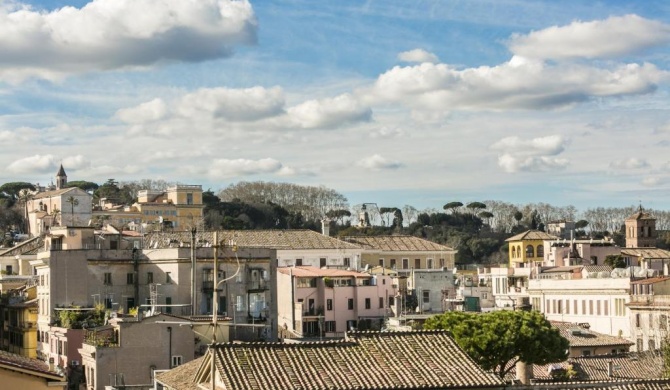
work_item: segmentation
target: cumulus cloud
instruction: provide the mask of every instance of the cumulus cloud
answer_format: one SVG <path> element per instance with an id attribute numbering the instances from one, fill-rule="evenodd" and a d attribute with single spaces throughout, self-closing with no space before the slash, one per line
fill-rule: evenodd
<path id="1" fill-rule="evenodd" d="M 317 100 L 310 100 L 289 108 L 288 111 L 289 120 L 298 127 L 307 129 L 322 128 L 331 128 L 346 124 L 358 122 L 369 121 L 372 116 L 372 112 L 369 106 L 362 104 L 360 101 L 349 94 L 344 94 L 335 97 Z"/>
<path id="2" fill-rule="evenodd" d="M 359 160 L 356 164 L 361 167 L 368 169 L 377 171 L 382 170 L 393 170 L 402 167 L 401 163 L 397 161 L 392 161 L 385 158 L 378 154 L 373 155 Z"/>
<path id="3" fill-rule="evenodd" d="M 7 170 L 13 173 L 44 173 L 54 171 L 56 164 L 56 159 L 52 154 L 42 155 L 38 154 L 17 160 L 11 163 L 7 168 Z"/>
<path id="4" fill-rule="evenodd" d="M 234 45 L 255 43 L 257 24 L 252 7 L 248 1 L 216 0 L 185 1 L 179 0 L 94 0 L 81 8 L 65 7 L 49 12 L 38 11 L 29 6 L 11 2 L 0 3 L 0 50 L 3 54 L 0 58 L 0 79 L 17 82 L 29 77 L 56 79 L 74 73 L 149 66 L 164 61 L 198 61 L 229 56 Z"/>
<path id="5" fill-rule="evenodd" d="M 426 62 L 431 63 L 435 63 L 439 62 L 438 57 L 434 54 L 418 48 L 408 51 L 402 52 L 398 54 L 398 59 L 404 62 L 408 62 L 421 63 Z"/>
<path id="6" fill-rule="evenodd" d="M 250 88 L 242 89 L 218 88 L 203 88 L 182 97 L 177 109 L 182 116 L 189 118 L 197 117 L 201 115 L 233 121 L 253 121 L 282 114 L 284 110 L 285 98 L 281 88 L 275 87 L 267 89 L 259 86 Z"/>
<path id="7" fill-rule="evenodd" d="M 632 157 L 631 158 L 614 161 L 610 163 L 610 167 L 614 169 L 627 170 L 645 168 L 649 166 L 648 162 L 646 160 Z"/>
<path id="8" fill-rule="evenodd" d="M 657 176 L 653 176 L 655 177 L 646 177 L 641 180 L 641 184 L 644 186 L 649 187 L 654 187 L 659 185 L 664 184 L 668 181 L 667 180 Z"/>
<path id="9" fill-rule="evenodd" d="M 212 162 L 209 168 L 209 175 L 216 177 L 231 177 L 247 175 L 268 174 L 280 173 L 285 168 L 281 162 L 271 158 L 266 158 L 258 160 L 242 159 L 217 159 Z"/>
<path id="10" fill-rule="evenodd" d="M 134 107 L 121 109 L 116 112 L 115 117 L 126 123 L 133 124 L 140 124 L 157 121 L 165 117 L 167 113 L 167 105 L 162 99 L 157 98 Z"/>
<path id="11" fill-rule="evenodd" d="M 465 110 L 543 109 L 564 107 L 596 97 L 622 96 L 654 92 L 659 82 L 668 74 L 652 64 L 625 64 L 602 68 L 579 64 L 551 64 L 518 56 L 505 63 L 493 67 L 483 66 L 476 68 L 457 69 L 445 64 L 433 64 L 427 63 L 406 67 L 395 67 L 379 76 L 367 97 L 374 102 L 400 102 L 412 107 L 431 110 L 459 109 Z"/>
<path id="12" fill-rule="evenodd" d="M 558 157 L 565 149 L 567 142 L 562 136 L 558 135 L 549 136 L 526 140 L 515 136 L 502 139 L 491 145 L 491 149 L 501 151 L 502 154 L 498 157 L 498 165 L 506 172 L 511 173 L 527 171 L 531 172 L 536 171 L 545 171 L 565 168 L 568 164 L 568 160 Z"/>
<path id="13" fill-rule="evenodd" d="M 651 47 L 670 43 L 670 25 L 657 21 L 646 19 L 636 15 L 627 15 L 623 16 L 613 16 L 607 19 L 587 22 L 576 21 L 566 26 L 555 26 L 541 30 L 532 32 L 526 35 L 513 34 L 508 43 L 509 49 L 516 55 L 531 58 L 554 59 L 587 58 L 609 58 L 631 54 Z"/>

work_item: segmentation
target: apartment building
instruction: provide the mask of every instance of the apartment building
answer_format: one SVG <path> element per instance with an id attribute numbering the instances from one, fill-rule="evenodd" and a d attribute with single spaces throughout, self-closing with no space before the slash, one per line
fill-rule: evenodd
<path id="1" fill-rule="evenodd" d="M 379 274 L 375 275 L 339 269 L 324 269 L 307 266 L 277 268 L 278 323 L 284 337 L 324 337 L 343 336 L 346 331 L 353 329 L 381 329 L 385 318 L 391 315 L 390 307 L 396 294 L 396 290 L 390 275 Z"/>

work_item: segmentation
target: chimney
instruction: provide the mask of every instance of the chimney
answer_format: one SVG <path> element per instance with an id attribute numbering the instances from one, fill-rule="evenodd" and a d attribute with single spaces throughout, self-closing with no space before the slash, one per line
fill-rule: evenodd
<path id="1" fill-rule="evenodd" d="M 516 374 L 516 379 L 523 385 L 530 385 L 533 369 L 533 364 L 528 364 L 522 361 L 518 361 L 515 368 Z"/>
<path id="2" fill-rule="evenodd" d="M 613 363 L 610 359 L 607 363 L 607 374 L 609 378 L 612 378 L 613 376 Z"/>
<path id="3" fill-rule="evenodd" d="M 329 227 L 330 229 L 329 223 L 330 225 L 331 220 L 327 218 L 325 218 L 321 220 L 322 226 L 322 234 L 325 236 L 329 236 Z"/>

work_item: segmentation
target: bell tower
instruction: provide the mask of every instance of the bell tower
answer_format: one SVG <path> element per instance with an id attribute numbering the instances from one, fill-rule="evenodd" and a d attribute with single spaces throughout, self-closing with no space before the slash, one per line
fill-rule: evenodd
<path id="1" fill-rule="evenodd" d="M 625 220 L 626 238 L 626 248 L 631 248 L 656 247 L 656 232 L 655 225 L 656 219 L 652 217 L 650 213 L 644 211 L 640 204 L 639 211 Z"/>
<path id="2" fill-rule="evenodd" d="M 61 162 L 60 168 L 56 175 L 56 189 L 64 189 L 67 183 L 67 177 Z"/>

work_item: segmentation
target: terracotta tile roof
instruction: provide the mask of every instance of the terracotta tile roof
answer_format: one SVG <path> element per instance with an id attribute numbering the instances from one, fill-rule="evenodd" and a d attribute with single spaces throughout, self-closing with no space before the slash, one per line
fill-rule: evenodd
<path id="1" fill-rule="evenodd" d="M 670 259 L 670 251 L 665 250 L 657 248 L 621 248 L 621 253 L 623 256 L 634 257 L 641 257 L 647 259 Z"/>
<path id="2" fill-rule="evenodd" d="M 59 196 L 74 190 L 79 190 L 83 192 L 85 191 L 81 190 L 77 187 L 69 187 L 67 188 L 59 189 L 57 190 L 45 191 L 37 193 L 33 195 L 33 199 L 40 199 L 52 197 Z"/>
<path id="3" fill-rule="evenodd" d="M 612 380 L 593 382 L 552 382 L 541 383 L 535 382 L 532 386 L 532 390 L 565 390 L 569 389 L 592 390 L 601 390 L 605 389 L 616 390 L 670 390 L 670 379 L 654 379 L 650 380 Z"/>
<path id="4" fill-rule="evenodd" d="M 627 348 L 634 344 L 628 340 L 621 338 L 600 333 L 589 330 L 573 323 L 552 321 L 551 325 L 558 329 L 561 335 L 569 341 L 571 347 L 585 347 L 608 346 L 622 346 Z M 579 333 L 573 332 L 573 330 L 579 330 Z"/>
<path id="5" fill-rule="evenodd" d="M 6 256 L 27 255 L 32 254 L 36 254 L 38 249 L 43 245 L 43 240 L 40 236 L 34 237 L 19 243 L 11 248 L 0 250 L 0 257 Z"/>
<path id="6" fill-rule="evenodd" d="M 294 267 L 287 267 L 277 268 L 278 272 L 288 275 L 291 274 L 297 277 L 352 277 L 371 278 L 370 274 L 339 269 L 325 268 L 323 269 L 311 266 L 298 266 Z"/>
<path id="7" fill-rule="evenodd" d="M 57 381 L 65 380 L 64 376 L 58 374 L 49 370 L 48 364 L 40 360 L 29 358 L 8 352 L 0 350 L 0 368 L 12 369 L 14 368 L 24 370 L 33 375 Z"/>
<path id="8" fill-rule="evenodd" d="M 655 219 L 651 214 L 640 209 L 639 211 L 632 215 L 627 218 L 626 220 L 636 220 L 651 219 Z"/>
<path id="9" fill-rule="evenodd" d="M 633 281 L 631 281 L 631 284 L 637 284 L 644 285 L 653 284 L 670 280 L 670 277 L 666 276 L 662 277 L 654 277 Z"/>
<path id="10" fill-rule="evenodd" d="M 570 364 L 576 373 L 575 382 L 614 382 L 624 380 L 656 380 L 662 378 L 663 362 L 662 357 L 658 352 L 633 353 L 616 355 L 600 355 L 571 358 L 564 362 L 545 365 L 533 365 L 533 375 L 536 380 L 545 381 L 553 379 L 549 373 L 549 367 L 567 369 Z M 612 362 L 613 374 L 610 378 L 608 374 L 608 363 Z M 514 369 L 508 374 L 507 379 L 513 379 L 515 374 Z M 670 389 L 669 380 L 662 389 Z"/>
<path id="11" fill-rule="evenodd" d="M 168 386 L 173 389 L 194 389 L 195 387 L 193 382 L 194 380 L 195 374 L 204 360 L 204 356 L 181 365 L 170 370 L 156 375 L 156 380 L 164 385 L 169 384 Z"/>
<path id="12" fill-rule="evenodd" d="M 345 241 L 362 246 L 367 249 L 371 249 L 385 251 L 433 251 L 456 251 L 453 248 L 414 236 L 406 235 L 392 235 L 390 236 L 350 236 L 342 237 Z"/>
<path id="13" fill-rule="evenodd" d="M 226 389 L 300 389 L 304 390 L 317 389 L 396 389 L 433 388 L 437 389 L 502 388 L 504 383 L 493 374 L 485 371 L 475 364 L 445 331 L 415 331 L 411 332 L 357 332 L 347 333 L 347 340 L 288 344 L 280 343 L 234 343 L 216 344 L 214 348 L 218 373 Z M 161 375 L 160 380 L 172 388 L 180 390 L 196 388 L 196 383 L 183 384 L 180 388 L 175 381 L 169 381 Z"/>
<path id="14" fill-rule="evenodd" d="M 511 241 L 534 240 L 555 240 L 559 239 L 559 237 L 551 235 L 547 233 L 541 231 L 535 230 L 527 230 L 527 231 L 520 233 L 505 240 L 509 242 Z"/>
<path id="15" fill-rule="evenodd" d="M 280 249 L 360 249 L 360 247 L 314 231 L 306 230 L 227 230 L 218 232 L 218 240 L 226 242 L 233 240 L 241 247 L 260 247 Z M 190 232 L 176 232 L 170 233 L 162 232 L 148 233 L 144 242 L 157 242 L 159 247 L 169 247 L 171 241 L 190 245 L 191 236 Z M 213 232 L 196 232 L 196 239 L 209 243 L 213 243 Z"/>

